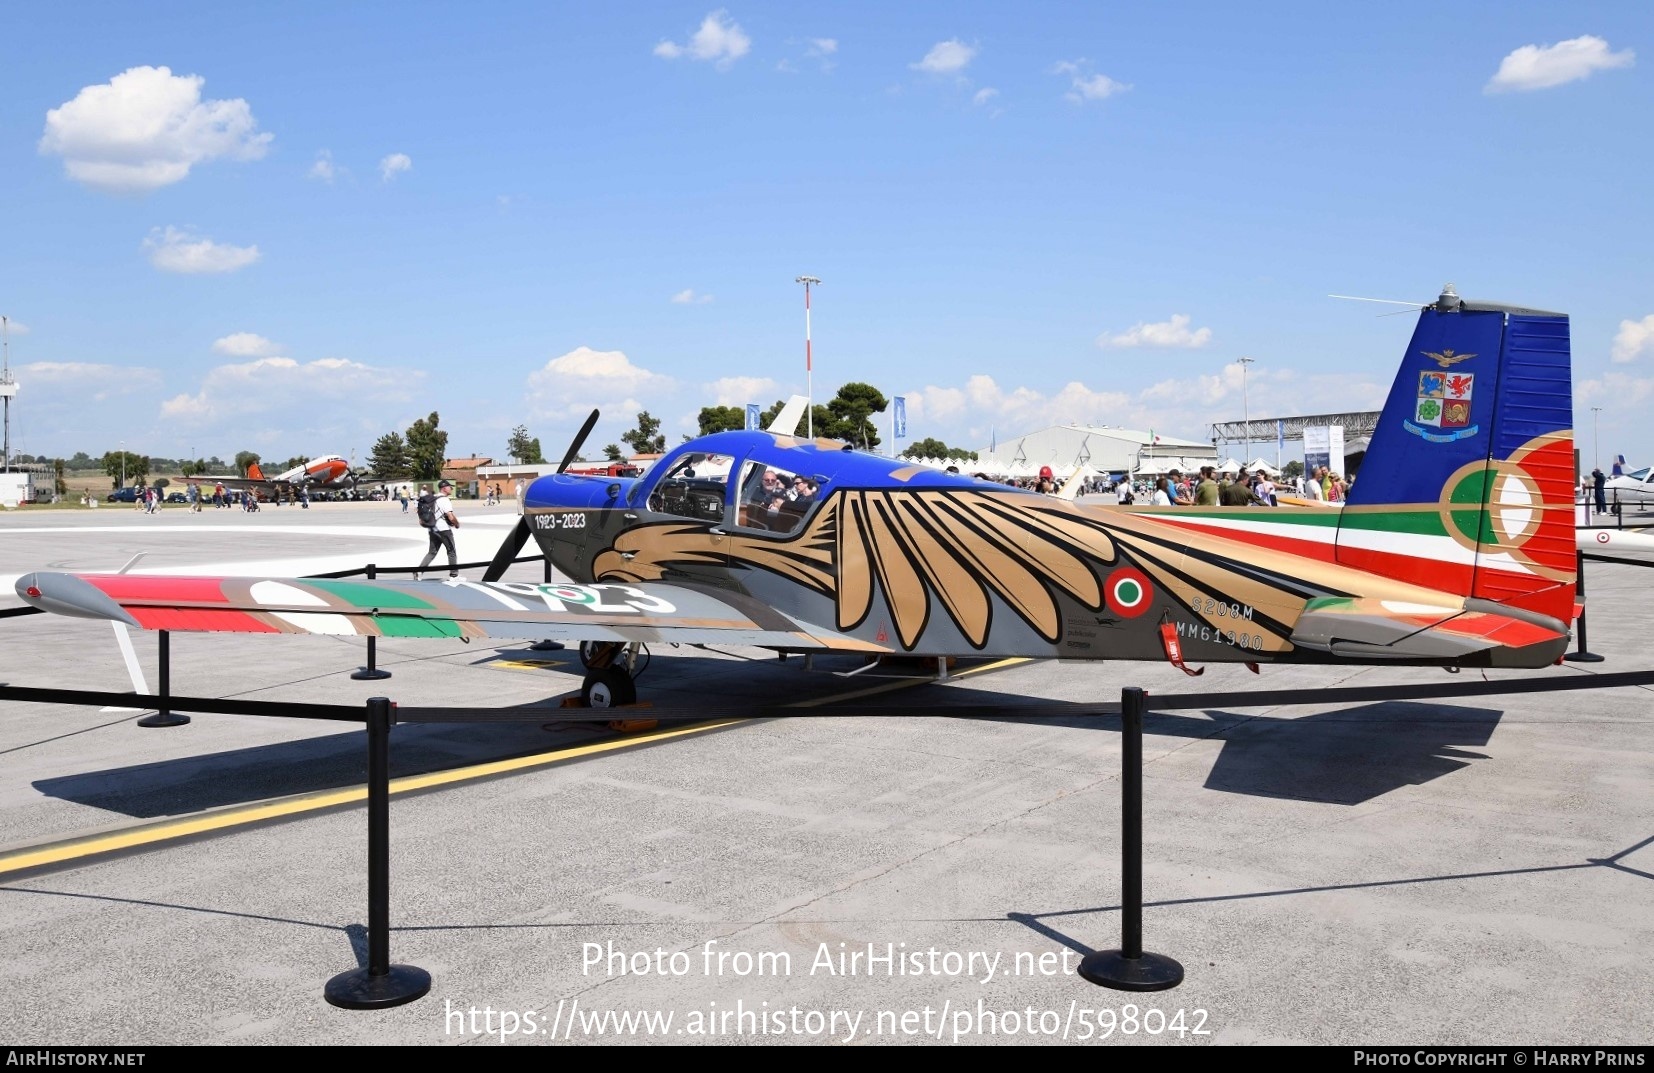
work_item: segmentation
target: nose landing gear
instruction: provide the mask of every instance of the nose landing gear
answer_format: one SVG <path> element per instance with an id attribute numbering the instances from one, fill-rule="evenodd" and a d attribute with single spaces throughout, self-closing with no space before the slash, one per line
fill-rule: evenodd
<path id="1" fill-rule="evenodd" d="M 581 696 L 583 706 L 591 708 L 609 708 L 636 704 L 637 696 L 634 674 L 640 644 L 596 641 L 585 641 L 580 644 L 579 651 L 580 660 L 588 672 L 583 682 Z"/>

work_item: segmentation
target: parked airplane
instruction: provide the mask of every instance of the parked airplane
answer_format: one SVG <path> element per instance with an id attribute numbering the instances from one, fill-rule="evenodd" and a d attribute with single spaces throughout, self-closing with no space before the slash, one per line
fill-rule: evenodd
<path id="1" fill-rule="evenodd" d="M 200 485 L 222 484 L 226 489 L 288 495 L 295 494 L 299 488 L 320 489 L 354 488 L 357 482 L 347 459 L 336 455 L 324 455 L 316 458 L 271 477 L 267 477 L 257 461 L 249 466 L 245 477 L 201 475 L 185 477 L 186 483 Z"/>
<path id="2" fill-rule="evenodd" d="M 489 638 L 561 637 L 584 641 L 585 699 L 597 707 L 636 699 L 629 669 L 641 643 L 751 644 L 785 652 L 1151 660 L 1186 661 L 1386 664 L 1540 668 L 1563 655 L 1576 611 L 1569 341 L 1566 315 L 1461 299 L 1449 288 L 1421 313 L 1350 501 L 1342 510 L 1084 505 L 770 431 L 723 431 L 677 446 L 640 478 L 579 477 L 564 472 L 595 420 L 595 412 L 559 469 L 528 488 L 524 515 L 479 583 L 31 574 L 18 580 L 19 595 L 42 609 L 156 629 Z M 574 583 L 533 584 L 497 581 L 530 536 Z"/>
<path id="3" fill-rule="evenodd" d="M 1618 502 L 1623 505 L 1645 508 L 1654 504 L 1654 467 L 1643 467 L 1610 477 L 1605 481 L 1605 496 L 1610 503 Z"/>

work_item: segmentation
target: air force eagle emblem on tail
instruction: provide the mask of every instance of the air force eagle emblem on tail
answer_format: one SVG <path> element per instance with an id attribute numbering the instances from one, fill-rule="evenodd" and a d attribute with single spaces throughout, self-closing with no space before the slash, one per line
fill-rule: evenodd
<path id="1" fill-rule="evenodd" d="M 1424 352 L 1424 356 L 1436 362 L 1442 370 L 1446 370 L 1455 364 L 1478 356 L 1474 354 L 1456 354 L 1452 348 L 1445 348 L 1440 352 Z"/>

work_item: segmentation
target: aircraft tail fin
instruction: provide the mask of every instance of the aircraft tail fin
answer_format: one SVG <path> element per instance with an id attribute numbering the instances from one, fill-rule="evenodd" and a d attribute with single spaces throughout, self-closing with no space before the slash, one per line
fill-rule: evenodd
<path id="1" fill-rule="evenodd" d="M 1459 299 L 1449 285 L 1437 302 L 1424 308 L 1340 520 L 1336 560 L 1376 573 L 1571 621 L 1575 592 L 1574 477 L 1569 322 L 1564 314 Z"/>
<path id="2" fill-rule="evenodd" d="M 248 479 L 261 481 L 267 479 L 260 466 L 257 462 L 253 462 L 248 466 L 246 475 Z"/>
<path id="3" fill-rule="evenodd" d="M 804 396 L 792 395 L 772 421 L 766 431 L 785 436 L 795 436 L 799 425 L 803 418 L 810 401 Z"/>

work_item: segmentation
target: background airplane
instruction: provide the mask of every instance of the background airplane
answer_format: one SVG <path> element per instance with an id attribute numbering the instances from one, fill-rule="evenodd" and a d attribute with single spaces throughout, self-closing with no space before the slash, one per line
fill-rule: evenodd
<path id="1" fill-rule="evenodd" d="M 250 464 L 245 477 L 221 475 L 195 475 L 184 478 L 189 485 L 221 485 L 230 490 L 261 492 L 272 497 L 279 495 L 292 498 L 299 489 L 355 489 L 359 481 L 345 458 L 336 455 L 323 455 L 274 476 L 266 476 L 258 462 Z"/>
<path id="2" fill-rule="evenodd" d="M 587 702 L 600 706 L 636 699 L 630 668 L 643 643 L 751 644 L 786 652 L 947 657 L 962 655 L 1223 662 L 1367 663 L 1540 668 L 1564 654 L 1575 609 L 1571 379 L 1566 315 L 1461 299 L 1449 288 L 1421 314 L 1358 480 L 1343 510 L 1087 506 L 771 431 L 722 432 L 679 445 L 640 478 L 583 477 L 564 472 L 598 416 L 593 414 L 558 469 L 527 489 L 524 514 L 479 583 L 27 574 L 16 585 L 22 598 L 46 610 L 173 630 L 506 638 L 563 637 L 582 641 Z M 505 567 L 532 537 L 572 584 L 501 583 Z"/>

